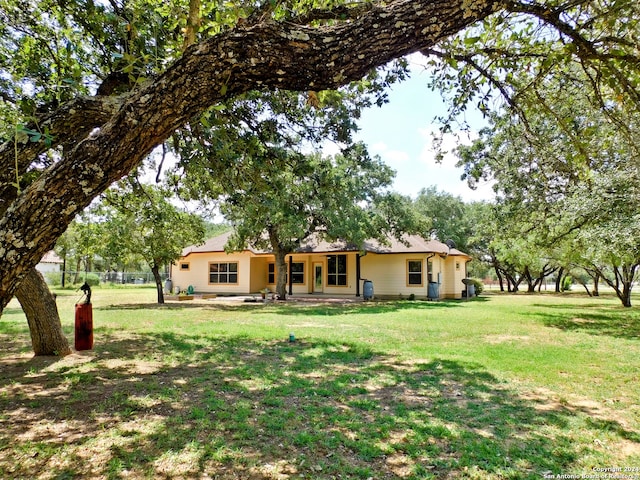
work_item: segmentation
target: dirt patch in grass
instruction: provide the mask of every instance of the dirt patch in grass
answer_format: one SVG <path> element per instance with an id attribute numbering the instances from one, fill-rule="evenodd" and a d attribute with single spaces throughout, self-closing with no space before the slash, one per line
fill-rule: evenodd
<path id="1" fill-rule="evenodd" d="M 175 335 L 112 335 L 90 352 L 76 353 L 65 358 L 30 358 L 14 344 L 0 361 L 0 477 L 47 479 L 74 478 L 129 478 L 310 479 L 539 478 L 541 472 L 585 472 L 593 462 L 632 462 L 637 452 L 637 433 L 610 412 L 585 404 L 572 406 L 555 398 L 552 392 L 518 393 L 476 365 L 440 359 L 408 362 L 350 345 L 333 343 L 258 341 L 241 338 L 213 339 Z M 615 454 L 593 441 L 617 448 Z"/>
<path id="2" fill-rule="evenodd" d="M 521 342 L 526 344 L 530 341 L 530 337 L 525 335 L 516 335 L 498 334 L 493 335 L 488 335 L 484 337 L 485 342 L 491 344 L 497 344 L 515 342 Z"/>

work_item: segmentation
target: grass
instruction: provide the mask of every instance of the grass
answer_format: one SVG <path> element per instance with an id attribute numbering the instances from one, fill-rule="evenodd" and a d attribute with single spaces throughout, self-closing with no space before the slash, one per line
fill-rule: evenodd
<path id="1" fill-rule="evenodd" d="M 376 479 L 535 479 L 553 475 L 597 475 L 600 468 L 640 468 L 640 310 L 620 308 L 612 296 L 591 299 L 578 295 L 490 295 L 466 302 L 419 302 L 403 301 L 341 305 L 281 304 L 220 304 L 216 302 L 184 302 L 163 306 L 153 305 L 154 290 L 138 289 L 95 289 L 93 297 L 95 349 L 62 358 L 31 358 L 27 326 L 18 304 L 12 303 L 0 319 L 0 338 L 5 348 L 0 356 L 0 478 L 63 478 Z M 73 305 L 80 295 L 62 290 L 58 302 L 66 334 L 73 340 Z M 289 334 L 295 333 L 296 343 L 288 342 Z"/>

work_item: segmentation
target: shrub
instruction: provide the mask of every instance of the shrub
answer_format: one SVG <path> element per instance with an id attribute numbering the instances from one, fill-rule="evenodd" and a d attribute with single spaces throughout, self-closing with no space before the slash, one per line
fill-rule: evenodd
<path id="1" fill-rule="evenodd" d="M 60 286 L 61 282 L 62 272 L 46 272 L 44 275 L 46 283 L 49 285 L 54 286 Z"/>
<path id="2" fill-rule="evenodd" d="M 562 281 L 562 283 L 561 288 L 563 292 L 571 290 L 571 288 L 573 283 L 573 279 L 570 275 L 566 275 Z"/>
<path id="3" fill-rule="evenodd" d="M 100 278 L 98 274 L 92 273 L 87 273 L 85 279 L 85 275 L 80 275 L 79 280 L 81 284 L 85 282 L 89 284 L 91 287 L 100 285 Z"/>

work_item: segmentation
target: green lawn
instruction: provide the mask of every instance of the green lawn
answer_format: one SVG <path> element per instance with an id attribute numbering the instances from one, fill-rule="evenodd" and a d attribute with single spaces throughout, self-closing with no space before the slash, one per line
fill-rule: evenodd
<path id="1" fill-rule="evenodd" d="M 26 322 L 17 303 L 11 303 L 0 320 L 0 334 L 4 348 L 0 358 L 0 478 L 131 478 L 306 479 L 549 478 L 553 475 L 606 476 L 601 469 L 622 468 L 622 478 L 640 478 L 640 442 L 640 309 L 623 309 L 612 295 L 591 300 L 581 295 L 489 295 L 468 301 L 435 302 L 401 301 L 346 305 L 272 304 L 223 304 L 207 301 L 154 305 L 155 291 L 147 288 L 96 289 L 92 298 L 96 348 L 60 359 L 31 357 Z M 64 291 L 57 298 L 66 333 L 73 343 L 73 307 L 80 293 Z M 288 342 L 290 332 L 295 334 L 296 342 Z"/>

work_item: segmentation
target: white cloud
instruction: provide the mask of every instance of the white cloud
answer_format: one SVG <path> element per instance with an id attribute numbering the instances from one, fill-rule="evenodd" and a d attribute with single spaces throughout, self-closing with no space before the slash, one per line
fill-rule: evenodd
<path id="1" fill-rule="evenodd" d="M 338 143 L 331 141 L 326 141 L 322 143 L 322 156 L 334 156 L 340 153 L 344 146 Z"/>
<path id="2" fill-rule="evenodd" d="M 457 132 L 447 133 L 442 136 L 441 141 L 440 148 L 442 155 L 441 165 L 453 169 L 459 169 L 455 166 L 458 160 L 454 152 L 459 145 L 469 145 L 478 137 L 477 132 L 473 131 L 467 132 Z M 434 134 L 439 135 L 436 128 L 432 126 L 418 129 L 421 138 L 425 142 L 419 156 L 420 161 L 429 165 L 433 164 L 437 164 L 436 157 L 436 150 L 434 147 Z"/>
<path id="3" fill-rule="evenodd" d="M 453 152 L 458 145 L 469 145 L 477 136 L 477 132 L 460 132 L 448 133 L 443 136 L 441 145 L 442 157 L 440 162 L 436 160 L 436 150 L 433 144 L 433 134 L 437 132 L 436 128 L 432 126 L 427 127 L 418 129 L 421 138 L 424 143 L 418 157 L 419 163 L 424 171 L 428 186 L 435 185 L 438 190 L 447 192 L 460 197 L 465 201 L 480 200 L 490 200 L 495 197 L 491 183 L 480 182 L 475 190 L 470 189 L 466 181 L 461 179 L 464 172 L 464 168 L 456 166 L 458 159 Z"/>
<path id="4" fill-rule="evenodd" d="M 379 155 L 387 164 L 393 167 L 394 165 L 408 162 L 410 160 L 410 156 L 407 152 L 399 150 L 390 149 L 387 144 L 382 142 L 378 142 L 370 146 L 369 150 L 371 153 Z"/>

